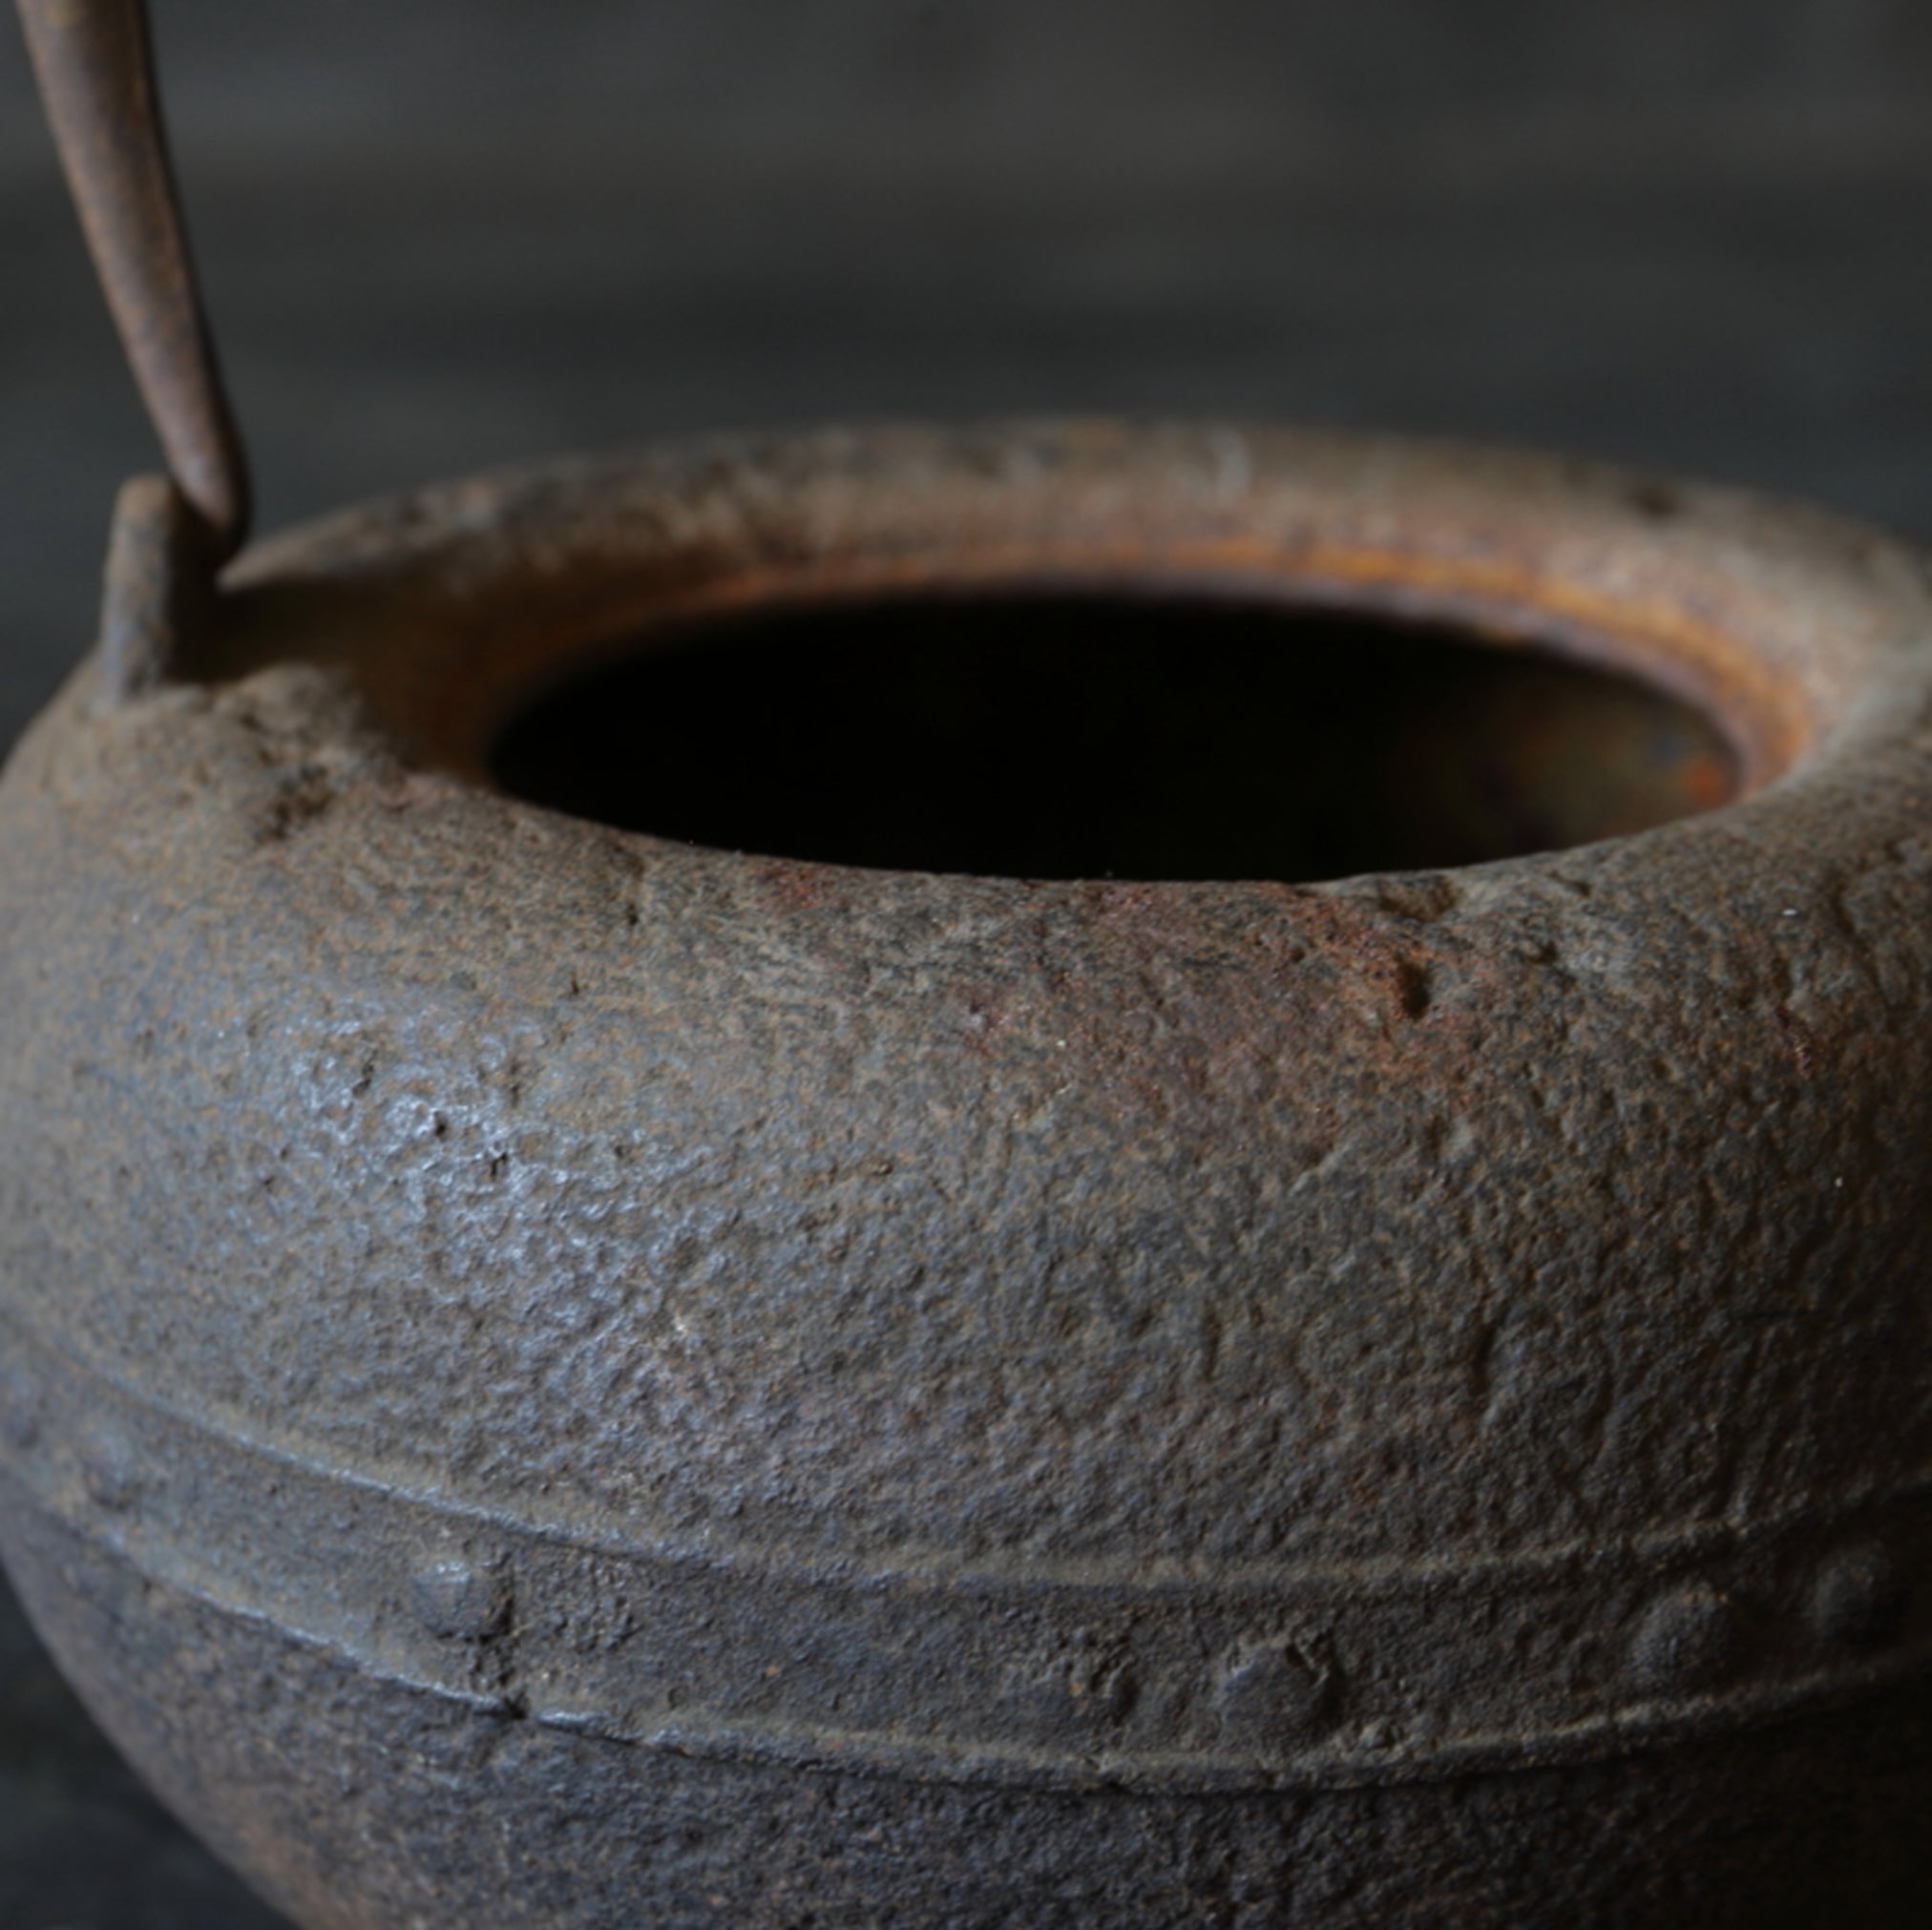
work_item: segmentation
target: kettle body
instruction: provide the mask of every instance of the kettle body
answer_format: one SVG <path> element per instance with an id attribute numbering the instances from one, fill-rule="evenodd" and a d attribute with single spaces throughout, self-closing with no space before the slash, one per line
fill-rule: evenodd
<path id="1" fill-rule="evenodd" d="M 929 1924 L 1916 1923 L 1928 1899 L 1928 1370 L 1932 594 L 1913 551 L 1824 516 L 1548 459 L 1360 437 L 1092 424 L 810 436 L 556 465 L 369 506 L 249 549 L 194 610 L 190 529 L 166 483 L 124 498 L 104 640 L 0 778 L 0 1302 L 7 1430 L 0 1545 L 39 1628 L 111 1732 L 175 1808 L 304 1925 Z M 506 783 L 500 748 L 534 709 L 628 664 L 633 695 L 761 622 L 966 608 L 996 633 L 1016 598 L 1270 614 L 1292 681 L 1380 629 L 1506 668 L 1619 679 L 1678 707 L 1623 745 L 1666 802 L 1641 829 L 1570 803 L 1559 847 L 1316 881 L 970 874 L 726 848 L 597 821 Z M 1531 749 L 1477 784 L 1568 797 L 1575 757 L 1542 758 L 1505 693 L 1498 727 Z M 730 735 L 730 672 L 711 711 L 654 718 L 657 735 Z M 850 736 L 807 736 L 808 762 L 865 757 Z"/>

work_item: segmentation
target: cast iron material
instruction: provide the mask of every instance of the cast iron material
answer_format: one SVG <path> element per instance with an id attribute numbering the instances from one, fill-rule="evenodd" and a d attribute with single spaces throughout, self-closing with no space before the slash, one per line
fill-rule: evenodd
<path id="1" fill-rule="evenodd" d="M 207 595 L 201 525 L 170 483 L 132 484 L 117 519 L 103 641 L 0 779 L 0 1540 L 31 1611 L 111 1732 L 183 1815 L 313 1930 L 656 1924 L 1918 1924 L 1932 1898 L 1926 1147 L 1932 1143 L 1932 591 L 1914 552 L 1824 518 L 1535 458 L 1278 432 L 1026 427 L 717 446 L 454 485 L 258 545 Z M 688 846 L 546 810 L 490 781 L 504 728 L 565 679 L 731 614 L 990 594 L 1185 598 L 1451 622 L 1496 646 L 1620 667 L 1717 719 L 1735 751 L 1737 801 L 1638 834 L 1477 867 L 1296 883 L 1045 881 L 866 870 Z"/>
<path id="2" fill-rule="evenodd" d="M 178 1808 L 305 1924 L 1917 1922 L 1927 1899 L 1925 1214 L 1932 609 L 1914 556 L 1822 521 L 1695 493 L 1666 517 L 1622 481 L 1557 465 L 1373 442 L 1092 429 L 728 447 L 457 486 L 259 546 L 229 573 L 216 623 L 176 680 L 136 697 L 97 659 L 23 745 L 4 783 L 4 1263 L 12 1421 L 5 1542 L 27 1602 L 110 1729 Z M 1292 885 L 1046 883 L 841 870 L 622 834 L 502 796 L 474 776 L 502 722 L 561 671 L 701 611 L 997 584 L 1189 593 L 1454 616 L 1480 634 L 1631 664 L 1728 720 L 1754 795 L 1642 835 L 1472 870 Z M 124 532 L 120 581 L 158 598 L 167 578 L 156 524 Z"/>

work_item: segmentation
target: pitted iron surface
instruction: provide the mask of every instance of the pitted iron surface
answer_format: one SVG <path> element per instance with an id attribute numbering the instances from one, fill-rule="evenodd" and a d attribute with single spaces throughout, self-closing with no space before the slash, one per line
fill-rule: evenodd
<path id="1" fill-rule="evenodd" d="M 1349 1923 L 1367 1815 L 1401 1814 L 1411 1905 L 1372 1885 L 1378 1921 L 1426 1920 L 1457 1884 L 1504 1882 L 1483 1839 L 1497 1800 L 1560 1820 L 1613 1784 L 1629 1847 L 1592 1875 L 1605 1921 L 1708 1920 L 1719 1891 L 1767 1909 L 1766 1871 L 1826 1852 L 1783 1825 L 1796 1735 L 1866 1712 L 1844 1799 L 1908 1805 L 1927 1636 L 1922 1214 L 1926 1081 L 1910 1076 L 1932 898 L 1926 587 L 1911 553 L 1820 519 L 1692 491 L 1664 519 L 1614 472 L 1373 440 L 1230 432 L 1036 427 L 715 446 L 460 485 L 263 545 L 231 572 L 208 628 L 158 629 L 152 676 L 89 666 L 8 772 L 6 1194 L 12 1558 L 52 1637 L 149 1774 L 299 1918 L 518 1924 L 650 1920 L 1000 1921 L 1002 1880 L 932 1792 L 950 1787 L 1071 1882 L 1121 1826 L 1196 1829 L 1228 1869 L 1290 1814 L 1326 1818 L 1325 1879 L 1254 1894 L 1250 1921 Z M 1518 649 L 1614 665 L 1702 706 L 1736 748 L 1739 800 L 1634 835 L 1472 868 L 1303 883 L 1035 880 L 882 871 L 707 849 L 612 829 L 503 794 L 486 763 L 505 721 L 562 679 L 724 612 L 1053 584 L 1056 594 L 1214 596 L 1427 618 Z M 310 1775 L 369 1786 L 413 1722 L 519 1742 L 584 1780 L 498 1781 L 519 1878 L 481 1898 L 433 1804 L 394 1811 L 394 1857 L 343 1889 L 350 1822 Z M 256 1743 L 170 1715 L 181 1678 L 122 1614 L 92 1620 L 70 1591 L 83 1545 L 201 1657 L 276 1652 L 328 1684 L 348 1755 L 263 1779 Z M 833 1777 L 905 1810 L 911 1862 L 826 1824 L 812 1875 L 750 1849 L 783 1807 Z M 676 1808 L 705 1788 L 705 1849 L 624 1852 L 580 1906 L 562 1877 L 559 1804 L 591 1790 L 614 1836 Z M 1923 1895 L 1915 1852 L 1841 1830 L 1877 1913 Z M 129 597 L 165 593 L 171 525 L 130 498 Z M 1161 1884 L 1132 1857 L 1066 1921 L 1135 1921 Z M 743 1870 L 706 1904 L 683 1888 L 736 1829 Z M 1693 1759 L 1712 1803 L 1693 1820 L 1679 1777 Z"/>

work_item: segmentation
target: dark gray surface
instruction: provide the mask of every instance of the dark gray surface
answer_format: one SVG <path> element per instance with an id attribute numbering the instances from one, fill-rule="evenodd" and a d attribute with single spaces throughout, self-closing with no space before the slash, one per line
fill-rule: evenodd
<path id="1" fill-rule="evenodd" d="M 1817 494 L 1912 527 L 1932 527 L 1932 380 L 1918 350 L 1932 294 L 1922 220 L 1932 169 L 1932 12 L 1909 0 L 1359 0 L 1348 7 L 1237 0 L 981 0 L 973 8 L 885 0 L 163 0 L 157 10 L 188 189 L 270 524 L 368 491 L 556 449 L 778 420 L 1046 409 L 1240 412 L 1558 443 Z M 13 35 L 0 33 L 0 398 L 2 743 L 31 711 L 86 628 L 101 522 L 114 479 L 153 457 L 59 197 Z"/>
<path id="2" fill-rule="evenodd" d="M 1932 534 L 1932 9 L 1902 0 L 1357 0 L 1352 5 L 1149 0 L 163 0 L 156 7 L 199 238 L 270 525 L 385 487 L 556 451 L 715 428 L 858 417 L 1108 410 L 1306 418 L 1553 444 L 1813 495 Z M 0 38 L 0 745 L 9 742 L 83 645 L 114 483 L 154 458 L 59 193 L 13 34 Z M 7 1602 L 0 1605 L 0 1925 L 18 1930 L 231 1930 L 272 1921 L 170 1827 L 86 1726 Z"/>

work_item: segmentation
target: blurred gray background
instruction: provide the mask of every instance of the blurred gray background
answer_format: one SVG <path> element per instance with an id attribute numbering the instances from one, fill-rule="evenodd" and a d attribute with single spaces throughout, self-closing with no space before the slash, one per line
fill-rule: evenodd
<path id="1" fill-rule="evenodd" d="M 271 526 L 351 496 L 573 446 L 830 418 L 1094 410 L 1285 417 L 1561 445 L 1809 495 L 1932 536 L 1932 8 L 1923 0 L 158 0 L 156 18 L 200 256 Z M 113 485 L 155 459 L 56 181 L 16 35 L 0 27 L 0 745 L 7 744 L 85 644 Z M 171 1828 L 93 1734 L 0 1593 L 0 1923 L 8 1930 L 239 1930 L 274 1921 Z"/>

